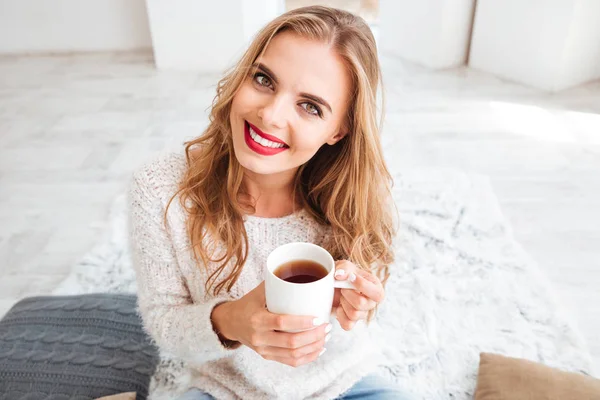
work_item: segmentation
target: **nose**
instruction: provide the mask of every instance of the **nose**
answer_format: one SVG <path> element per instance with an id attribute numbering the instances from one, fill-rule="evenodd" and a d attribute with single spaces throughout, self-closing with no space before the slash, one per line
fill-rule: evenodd
<path id="1" fill-rule="evenodd" d="M 271 96 L 268 101 L 259 108 L 258 112 L 258 116 L 262 121 L 266 129 L 268 128 L 282 129 L 286 127 L 287 123 L 285 96 L 279 95 Z"/>

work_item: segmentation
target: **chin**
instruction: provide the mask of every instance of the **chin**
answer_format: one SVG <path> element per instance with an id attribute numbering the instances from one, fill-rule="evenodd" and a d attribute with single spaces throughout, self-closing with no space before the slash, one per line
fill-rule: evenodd
<path id="1" fill-rule="evenodd" d="M 283 163 L 280 161 L 269 159 L 265 159 L 257 155 L 251 150 L 247 146 L 244 142 L 238 143 L 234 142 L 234 154 L 241 167 L 253 173 L 261 175 L 271 175 L 282 171 L 281 167 Z"/>
<path id="2" fill-rule="evenodd" d="M 239 164 L 245 169 L 253 173 L 261 175 L 269 175 L 277 173 L 282 171 L 281 169 L 275 168 L 262 160 L 252 159 L 246 156 L 237 157 Z"/>

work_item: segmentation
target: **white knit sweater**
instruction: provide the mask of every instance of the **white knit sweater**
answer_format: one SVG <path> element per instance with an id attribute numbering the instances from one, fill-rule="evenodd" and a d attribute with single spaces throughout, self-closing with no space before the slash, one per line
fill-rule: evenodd
<path id="1" fill-rule="evenodd" d="M 218 399 L 332 399 L 346 391 L 364 376 L 372 372 L 380 360 L 379 353 L 369 338 L 367 325 L 359 324 L 350 332 L 343 331 L 333 319 L 332 339 L 326 345 L 328 351 L 314 362 L 297 368 L 266 360 L 245 345 L 233 350 L 224 347 L 213 330 L 210 318 L 212 310 L 216 304 L 241 297 L 261 283 L 268 253 L 282 244 L 299 241 L 322 244 L 328 232 L 328 228 L 317 223 L 304 211 L 280 218 L 245 217 L 245 225 L 249 240 L 249 256 L 241 274 L 230 292 L 215 297 L 205 292 L 206 268 L 197 265 L 189 248 L 190 243 L 185 229 L 185 215 L 177 197 L 172 203 L 167 216 L 168 230 L 163 223 L 164 210 L 187 166 L 184 154 L 166 154 L 139 169 L 134 175 L 130 193 L 130 238 L 134 265 L 136 270 L 140 310 L 145 328 L 162 351 L 185 361 L 191 372 L 193 386 L 209 393 Z M 208 270 L 213 272 L 215 265 L 209 265 Z"/>

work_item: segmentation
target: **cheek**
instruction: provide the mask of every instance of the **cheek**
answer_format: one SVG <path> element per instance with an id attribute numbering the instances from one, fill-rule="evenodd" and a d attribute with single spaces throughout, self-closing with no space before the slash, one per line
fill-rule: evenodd
<path id="1" fill-rule="evenodd" d="M 308 123 L 296 131 L 297 132 L 294 136 L 293 147 L 299 152 L 310 152 L 314 153 L 328 141 L 331 129 L 327 126 L 318 126 L 326 124 Z"/>
<path id="2" fill-rule="evenodd" d="M 303 153 L 308 152 L 314 153 L 315 152 L 322 146 L 323 142 L 317 138 L 303 138 L 296 143 L 296 148 L 298 151 Z"/>
<path id="3" fill-rule="evenodd" d="M 231 114 L 238 116 L 242 115 L 248 112 L 254 102 L 253 99 L 253 92 L 250 87 L 249 89 L 247 84 L 243 84 L 234 97 L 232 101 L 231 110 Z"/>

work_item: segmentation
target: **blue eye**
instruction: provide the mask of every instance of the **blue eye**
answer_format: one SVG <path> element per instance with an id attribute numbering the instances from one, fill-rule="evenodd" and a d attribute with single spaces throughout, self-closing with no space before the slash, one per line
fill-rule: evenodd
<path id="1" fill-rule="evenodd" d="M 305 103 L 301 103 L 301 107 L 308 113 L 311 115 L 322 117 L 322 113 L 319 107 L 312 103 L 308 102 L 303 102 Z"/>

